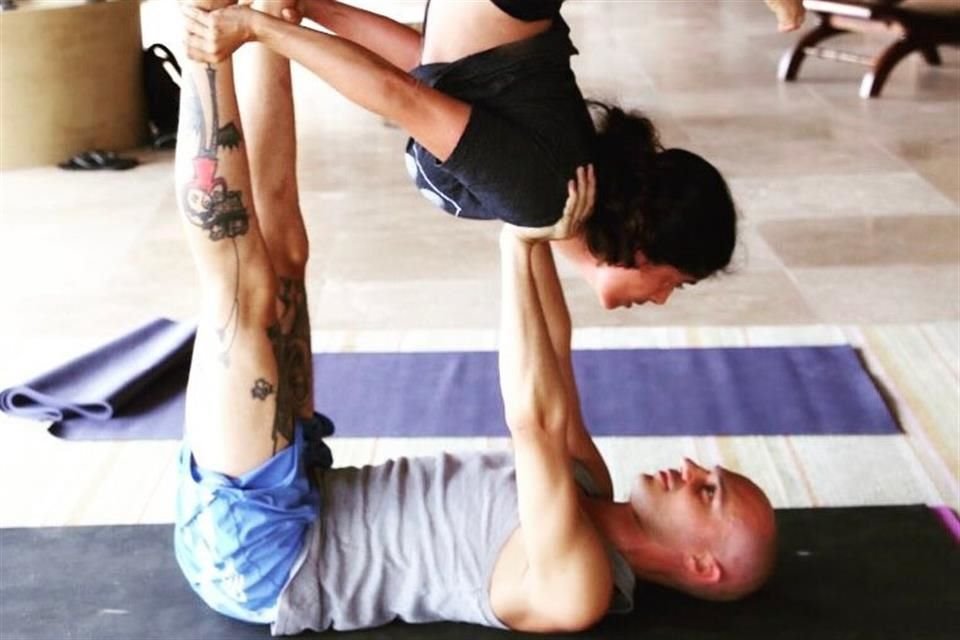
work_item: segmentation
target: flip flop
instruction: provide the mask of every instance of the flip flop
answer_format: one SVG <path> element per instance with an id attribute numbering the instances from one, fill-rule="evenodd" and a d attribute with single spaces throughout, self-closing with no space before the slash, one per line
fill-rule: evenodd
<path id="1" fill-rule="evenodd" d="M 153 141 L 152 145 L 154 149 L 165 150 L 174 149 L 176 146 L 177 138 L 177 134 L 175 131 L 174 133 L 158 134 Z"/>
<path id="2" fill-rule="evenodd" d="M 69 170 L 125 170 L 133 168 L 140 163 L 134 158 L 117 156 L 113 151 L 89 150 L 78 154 L 59 164 L 58 167 Z"/>

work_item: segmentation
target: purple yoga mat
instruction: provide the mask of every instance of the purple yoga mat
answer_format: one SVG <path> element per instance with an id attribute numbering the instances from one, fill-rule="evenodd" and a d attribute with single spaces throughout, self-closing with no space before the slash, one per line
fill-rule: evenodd
<path id="1" fill-rule="evenodd" d="M 182 431 L 183 395 L 195 332 L 193 325 L 158 319 L 30 381 L 0 392 L 0 410 L 15 416 L 53 422 L 49 430 L 55 435 L 80 439 L 152 439 L 179 438 Z"/>
<path id="2" fill-rule="evenodd" d="M 931 507 L 938 518 L 953 537 L 954 541 L 960 544 L 960 519 L 950 506 L 942 505 L 940 506 Z"/>
<path id="3" fill-rule="evenodd" d="M 846 346 L 577 350 L 573 357 L 586 423 L 594 435 L 641 436 L 824 434 L 899 434 L 895 421 L 853 348 Z M 433 352 L 429 353 L 314 353 L 316 408 L 334 420 L 339 436 L 506 436 L 499 390 L 496 352 Z M 54 421 L 50 431 L 59 437 L 79 439 L 178 439 L 182 433 L 183 393 L 192 345 L 192 327 L 161 319 L 28 383 L 0 392 L 0 409 L 14 415 Z"/>

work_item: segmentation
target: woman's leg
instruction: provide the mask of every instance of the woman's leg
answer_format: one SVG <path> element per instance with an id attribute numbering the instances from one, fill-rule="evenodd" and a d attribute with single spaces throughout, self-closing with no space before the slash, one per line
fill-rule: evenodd
<path id="1" fill-rule="evenodd" d="M 289 445 L 293 437 L 295 407 L 291 392 L 287 337 L 283 334 L 276 302 L 278 291 L 277 276 L 262 234 L 251 187 L 248 160 L 234 91 L 232 63 L 209 65 L 186 62 L 176 161 L 176 184 L 183 223 L 200 277 L 202 296 L 198 333 L 187 390 L 185 438 L 197 464 L 205 469 L 236 477 L 256 468 Z"/>

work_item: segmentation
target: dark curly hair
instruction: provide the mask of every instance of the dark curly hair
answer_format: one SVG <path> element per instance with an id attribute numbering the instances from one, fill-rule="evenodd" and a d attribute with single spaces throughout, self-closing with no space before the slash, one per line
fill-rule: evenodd
<path id="1" fill-rule="evenodd" d="M 621 109 L 591 100 L 590 106 L 596 121 L 597 137 L 595 155 L 597 190 L 595 211 L 586 224 L 586 242 L 592 254 L 605 263 L 634 268 L 638 249 L 652 263 L 669 265 L 699 280 L 724 269 L 729 265 L 736 242 L 737 213 L 728 186 L 716 168 L 700 156 L 682 149 L 663 149 L 652 121 L 639 113 L 626 113 Z"/>

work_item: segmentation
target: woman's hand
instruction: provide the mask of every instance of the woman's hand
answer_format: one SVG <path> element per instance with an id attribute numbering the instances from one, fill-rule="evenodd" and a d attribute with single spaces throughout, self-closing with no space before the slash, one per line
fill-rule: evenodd
<path id="1" fill-rule="evenodd" d="M 575 179 L 571 179 L 568 184 L 568 196 L 562 216 L 554 225 L 547 227 L 522 227 L 509 224 L 503 225 L 511 234 L 520 239 L 530 242 L 565 239 L 577 234 L 593 211 L 596 193 L 596 183 L 593 165 L 577 167 Z"/>
<path id="2" fill-rule="evenodd" d="M 209 12 L 186 6 L 182 10 L 186 32 L 185 45 L 188 57 L 194 61 L 215 64 L 227 59 L 243 44 L 254 39 L 253 24 L 256 14 L 249 6 L 230 5 L 223 8 Z M 201 0 L 191 0 L 196 3 Z M 210 2 L 214 0 L 203 0 Z"/>
<path id="3" fill-rule="evenodd" d="M 303 0 L 240 0 L 240 4 L 245 5 L 249 5 L 252 9 L 284 20 L 293 24 L 299 24 L 304 16 Z"/>

